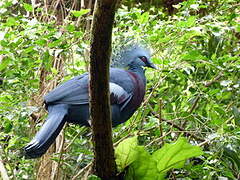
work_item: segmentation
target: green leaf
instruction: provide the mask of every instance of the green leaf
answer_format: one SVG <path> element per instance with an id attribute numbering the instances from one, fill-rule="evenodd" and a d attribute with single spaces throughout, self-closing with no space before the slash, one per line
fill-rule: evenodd
<path id="1" fill-rule="evenodd" d="M 62 42 L 62 41 L 58 39 L 59 40 L 55 40 L 49 43 L 48 44 L 49 47 L 51 48 L 59 46 Z"/>
<path id="2" fill-rule="evenodd" d="M 179 21 L 177 24 L 177 26 L 181 27 L 185 27 L 185 28 L 194 26 L 196 23 L 196 16 L 191 16 L 186 20 L 188 21 Z"/>
<path id="3" fill-rule="evenodd" d="M 29 53 L 33 51 L 34 47 L 35 46 L 31 46 L 27 48 L 23 51 L 26 53 Z"/>
<path id="4" fill-rule="evenodd" d="M 47 44 L 47 41 L 44 39 L 38 39 L 40 40 L 36 40 L 35 43 L 38 45 L 43 46 Z"/>
<path id="5" fill-rule="evenodd" d="M 182 57 L 183 60 L 202 60 L 207 59 L 203 56 L 202 56 L 200 51 L 196 50 L 190 50 L 187 54 L 183 54 Z"/>
<path id="6" fill-rule="evenodd" d="M 5 129 L 4 127 L 5 133 L 9 133 L 10 132 L 12 128 L 12 124 L 11 121 L 7 121 L 5 124 Z"/>
<path id="7" fill-rule="evenodd" d="M 6 25 L 9 26 L 13 26 L 17 24 L 15 18 L 11 17 L 9 17 L 6 22 Z"/>
<path id="8" fill-rule="evenodd" d="M 140 16 L 138 20 L 139 22 L 139 24 L 143 24 L 147 22 L 148 22 L 149 18 L 149 14 L 150 13 L 146 12 L 144 13 Z"/>
<path id="9" fill-rule="evenodd" d="M 100 180 L 102 179 L 95 175 L 91 175 L 89 176 L 88 176 L 87 180 Z"/>
<path id="10" fill-rule="evenodd" d="M 4 58 L 1 63 L 0 66 L 0 71 L 4 70 L 8 65 L 11 61 L 9 58 Z"/>
<path id="11" fill-rule="evenodd" d="M 51 68 L 52 57 L 49 52 L 50 51 L 45 51 L 47 52 L 44 52 L 42 56 L 42 60 L 44 67 L 48 70 L 52 69 Z"/>
<path id="12" fill-rule="evenodd" d="M 164 178 L 160 178 L 161 176 L 157 171 L 156 165 L 157 167 L 157 163 L 156 161 L 152 159 L 151 155 L 147 152 L 143 146 L 138 146 L 136 151 L 138 152 L 137 159 L 129 166 L 126 177 L 124 178 L 127 180 L 159 180 Z"/>
<path id="13" fill-rule="evenodd" d="M 23 6 L 25 10 L 30 12 L 33 11 L 33 8 L 31 4 L 24 3 Z"/>
<path id="14" fill-rule="evenodd" d="M 158 161 L 157 167 L 159 172 L 164 173 L 173 168 L 182 168 L 186 160 L 189 158 L 202 155 L 204 153 L 203 152 L 200 147 L 191 145 L 192 144 L 187 143 L 187 139 L 182 137 L 181 137 L 173 144 L 165 144 L 162 148 L 152 154 L 154 160 L 155 159 L 157 163 Z"/>
<path id="15" fill-rule="evenodd" d="M 9 141 L 7 149 L 16 147 L 18 143 L 17 142 L 19 138 L 18 136 L 13 136 L 15 137 L 12 137 Z"/>
<path id="16" fill-rule="evenodd" d="M 56 68 L 52 67 L 51 70 L 54 75 L 57 75 L 58 74 L 58 70 Z"/>
<path id="17" fill-rule="evenodd" d="M 236 31 L 239 32 L 240 32 L 240 27 L 239 23 L 236 27 Z"/>
<path id="18" fill-rule="evenodd" d="M 136 150 L 137 144 L 137 136 L 134 136 L 134 137 L 126 139 L 120 143 L 119 144 L 115 149 L 115 154 L 117 167 L 119 172 L 121 172 L 134 161 L 136 160 L 138 153 L 137 148 Z"/>
<path id="19" fill-rule="evenodd" d="M 82 9 L 79 11 L 71 11 L 74 16 L 77 17 L 83 16 L 83 15 L 88 13 L 90 10 L 91 9 Z"/>
<path id="20" fill-rule="evenodd" d="M 76 31 L 75 30 L 75 26 L 71 24 L 70 24 L 66 26 L 66 29 L 70 32 Z"/>
<path id="21" fill-rule="evenodd" d="M 179 138 L 175 144 L 165 144 L 164 147 L 157 151 L 151 155 L 147 152 L 143 146 L 137 146 L 137 137 L 133 137 L 125 140 L 119 145 L 115 151 L 115 152 L 119 156 L 115 158 L 118 166 L 121 166 L 121 171 L 129 165 L 125 179 L 128 180 L 136 180 L 134 179 L 143 180 L 162 180 L 165 176 L 168 171 L 173 168 L 181 168 L 184 166 L 185 160 L 192 157 L 201 155 L 203 153 L 199 147 L 188 144 L 186 138 Z"/>
<path id="22" fill-rule="evenodd" d="M 196 21 L 196 16 L 190 16 L 187 21 L 186 25 L 188 26 L 186 27 L 191 27 L 195 25 Z"/>

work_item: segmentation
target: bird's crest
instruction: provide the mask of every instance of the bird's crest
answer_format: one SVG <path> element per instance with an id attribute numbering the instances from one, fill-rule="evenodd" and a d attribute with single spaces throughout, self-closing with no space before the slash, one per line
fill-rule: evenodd
<path id="1" fill-rule="evenodd" d="M 150 50 L 145 47 L 145 46 L 137 44 L 138 43 L 133 43 L 122 46 L 118 49 L 113 52 L 111 67 L 124 68 L 125 68 L 133 61 L 137 54 L 138 55 L 145 54 L 149 59 L 150 57 Z"/>

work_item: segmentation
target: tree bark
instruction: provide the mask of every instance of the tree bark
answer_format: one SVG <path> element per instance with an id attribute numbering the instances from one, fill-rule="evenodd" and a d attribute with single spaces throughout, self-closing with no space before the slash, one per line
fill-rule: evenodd
<path id="1" fill-rule="evenodd" d="M 92 122 L 93 137 L 94 147 L 94 152 L 95 156 L 93 173 L 99 177 L 103 179 L 116 179 L 116 165 L 114 155 L 113 145 L 112 140 L 112 127 L 110 107 L 109 98 L 110 100 L 109 91 L 109 69 L 111 49 L 111 44 L 112 30 L 117 0 L 97 0 L 95 6 L 94 15 L 91 30 L 90 57 L 90 111 Z"/>

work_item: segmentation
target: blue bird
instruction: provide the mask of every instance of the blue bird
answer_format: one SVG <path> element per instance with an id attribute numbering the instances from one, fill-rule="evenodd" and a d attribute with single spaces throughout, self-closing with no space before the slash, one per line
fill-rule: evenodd
<path id="1" fill-rule="evenodd" d="M 37 158 L 43 155 L 55 140 L 66 122 L 77 124 L 84 126 L 89 126 L 89 94 L 88 90 L 89 80 L 89 73 L 84 73 L 84 74 L 77 76 L 70 80 L 60 85 L 50 92 L 43 98 L 48 112 L 48 117 L 44 124 L 36 135 L 28 145 L 24 147 L 24 154 L 26 158 Z M 110 100 L 112 116 L 112 125 L 114 127 L 128 120 L 139 107 L 144 99 L 146 83 L 145 71 L 143 67 L 155 68 L 154 64 L 150 62 L 150 55 L 148 51 L 139 46 L 134 46 L 129 49 L 122 52 L 118 61 L 126 69 L 118 68 L 110 68 L 110 81 L 109 85 L 110 93 Z"/>

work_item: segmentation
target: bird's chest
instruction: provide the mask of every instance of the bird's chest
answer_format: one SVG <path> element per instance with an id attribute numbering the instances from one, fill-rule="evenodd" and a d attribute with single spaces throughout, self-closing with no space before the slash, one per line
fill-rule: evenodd
<path id="1" fill-rule="evenodd" d="M 144 98 L 145 92 L 145 84 L 144 80 L 135 73 L 133 72 L 129 72 L 129 73 L 134 85 L 133 93 L 133 97 L 131 103 L 130 103 L 132 108 L 136 109 L 137 108 L 140 106 Z"/>

